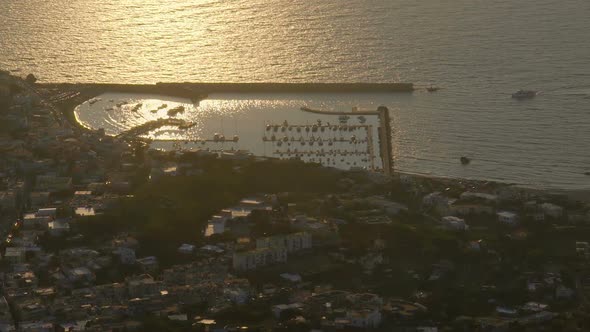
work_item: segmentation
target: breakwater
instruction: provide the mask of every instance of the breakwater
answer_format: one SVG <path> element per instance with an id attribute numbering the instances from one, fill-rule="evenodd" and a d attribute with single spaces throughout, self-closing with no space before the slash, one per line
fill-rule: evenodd
<path id="1" fill-rule="evenodd" d="M 215 93 L 335 93 L 379 93 L 402 92 L 411 92 L 415 89 L 413 83 L 166 83 L 144 84 L 68 84 L 45 83 L 40 85 L 41 87 L 52 88 L 93 90 L 97 93 L 112 92 L 141 93 L 147 93 L 160 94 L 195 99 L 204 99 L 208 94 Z"/>

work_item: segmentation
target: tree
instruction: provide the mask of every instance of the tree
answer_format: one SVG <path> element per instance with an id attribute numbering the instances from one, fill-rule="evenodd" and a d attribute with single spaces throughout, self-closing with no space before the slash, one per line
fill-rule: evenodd
<path id="1" fill-rule="evenodd" d="M 25 79 L 27 83 L 32 84 L 34 84 L 37 80 L 37 79 L 34 74 L 30 73 L 32 74 L 27 75 L 26 79 Z"/>

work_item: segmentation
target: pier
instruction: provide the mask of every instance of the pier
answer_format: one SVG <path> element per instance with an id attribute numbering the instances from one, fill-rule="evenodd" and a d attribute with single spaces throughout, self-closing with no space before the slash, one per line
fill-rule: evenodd
<path id="1" fill-rule="evenodd" d="M 91 90 L 96 95 L 107 92 L 141 93 L 166 95 L 191 99 L 195 103 L 206 98 L 210 93 L 385 93 L 410 92 L 414 91 L 414 83 L 167 83 L 145 84 L 100 84 L 96 83 L 74 84 L 45 83 L 38 86 L 45 88 L 60 88 L 66 90 Z"/>
<path id="2" fill-rule="evenodd" d="M 118 138 L 125 139 L 131 139 L 135 138 L 140 135 L 144 134 L 152 130 L 165 126 L 191 127 L 191 123 L 180 119 L 169 118 L 167 119 L 159 119 L 154 121 L 150 121 L 138 126 L 132 128 L 115 136 Z"/>

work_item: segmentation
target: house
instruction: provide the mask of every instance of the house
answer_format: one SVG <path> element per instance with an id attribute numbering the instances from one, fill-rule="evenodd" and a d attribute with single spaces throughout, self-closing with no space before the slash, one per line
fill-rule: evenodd
<path id="1" fill-rule="evenodd" d="M 262 248 L 244 252 L 236 252 L 233 256 L 233 266 L 234 270 L 251 270 L 260 267 L 276 263 L 287 262 L 287 249 L 284 247 L 276 247 L 274 248 Z"/>
<path id="2" fill-rule="evenodd" d="M 47 206 L 50 202 L 50 193 L 48 192 L 32 192 L 29 196 L 31 209 L 39 208 L 45 206 Z"/>
<path id="3" fill-rule="evenodd" d="M 558 219 L 562 217 L 563 215 L 563 208 L 560 206 L 550 203 L 544 203 L 539 206 L 545 215 L 553 218 Z"/>
<path id="4" fill-rule="evenodd" d="M 53 193 L 73 190 L 72 178 L 68 177 L 60 177 L 43 175 L 39 175 L 36 179 L 35 187 L 36 191 L 40 191 Z"/>
<path id="5" fill-rule="evenodd" d="M 52 218 L 48 216 L 37 216 L 36 214 L 32 213 L 28 213 L 23 216 L 23 220 L 22 223 L 24 229 L 42 228 L 43 229 L 47 228 L 48 223 L 52 220 Z"/>
<path id="6" fill-rule="evenodd" d="M 178 248 L 178 252 L 184 254 L 190 254 L 194 252 L 195 246 L 193 245 L 187 244 L 183 244 Z"/>
<path id="7" fill-rule="evenodd" d="M 285 248 L 289 254 L 290 253 L 296 252 L 304 249 L 308 249 L 312 247 L 312 238 L 310 234 L 306 232 L 301 232 L 285 235 L 280 235 L 268 237 L 261 238 L 257 239 L 256 244 L 256 249 L 271 248 Z"/>
<path id="8" fill-rule="evenodd" d="M 459 231 L 465 231 L 469 229 L 469 226 L 465 223 L 464 219 L 458 217 L 452 216 L 446 216 L 441 219 L 441 221 L 444 227 L 450 230 Z"/>
<path id="9" fill-rule="evenodd" d="M 301 276 L 299 274 L 283 273 L 279 275 L 282 277 L 280 278 L 282 278 L 291 282 L 297 283 L 295 282 L 301 282 L 302 280 Z"/>
<path id="10" fill-rule="evenodd" d="M 92 271 L 86 267 L 76 267 L 65 272 L 66 276 L 70 282 L 80 283 L 85 284 L 89 284 L 93 283 L 96 279 L 96 277 Z"/>
<path id="11" fill-rule="evenodd" d="M 141 275 L 127 278 L 126 281 L 129 297 L 134 298 L 139 298 L 151 296 L 158 295 L 162 289 L 162 283 L 154 280 L 151 276 L 146 274 Z"/>
<path id="12" fill-rule="evenodd" d="M 567 287 L 562 284 L 561 284 L 556 287 L 555 294 L 556 299 L 563 300 L 570 300 L 574 297 L 575 293 L 573 289 Z"/>
<path id="13" fill-rule="evenodd" d="M 13 191 L 0 191 L 0 210 L 4 209 L 7 210 L 16 210 L 17 208 L 17 202 L 18 202 L 16 193 Z"/>
<path id="14" fill-rule="evenodd" d="M 507 211 L 499 211 L 501 212 L 497 212 L 497 217 L 499 222 L 508 225 L 513 226 L 517 224 L 518 224 L 518 214 L 513 212 Z"/>
<path id="15" fill-rule="evenodd" d="M 61 219 L 59 219 L 48 223 L 48 231 L 51 236 L 61 236 L 70 231 L 70 226 L 68 221 Z"/>
<path id="16" fill-rule="evenodd" d="M 125 247 L 119 247 L 112 251 L 114 255 L 118 256 L 120 263 L 126 265 L 132 265 L 136 263 L 136 257 L 135 250 L 131 248 Z"/>
<path id="17" fill-rule="evenodd" d="M 304 305 L 300 303 L 294 303 L 290 304 L 285 304 L 273 305 L 271 309 L 275 318 L 279 319 L 281 315 L 284 311 L 299 310 L 303 309 Z"/>
<path id="18" fill-rule="evenodd" d="M 353 327 L 360 328 L 377 328 L 381 324 L 382 318 L 381 312 L 376 307 L 371 309 L 350 310 L 346 312 L 346 318 L 350 322 L 349 325 Z"/>
<path id="19" fill-rule="evenodd" d="M 5 253 L 4 258 L 10 265 L 14 265 L 21 264 L 25 262 L 26 249 L 22 247 L 7 247 Z"/>
<path id="20" fill-rule="evenodd" d="M 450 208 L 452 204 L 456 201 L 456 199 L 452 199 L 443 195 L 442 193 L 438 192 L 433 192 L 423 197 L 422 206 L 426 211 L 431 209 L 436 213 L 440 215 L 446 215 L 451 213 Z"/>
<path id="21" fill-rule="evenodd" d="M 36 212 L 36 216 L 42 217 L 45 216 L 55 218 L 57 213 L 57 208 L 41 208 Z"/>
<path id="22" fill-rule="evenodd" d="M 456 215 L 463 216 L 477 214 L 492 214 L 494 211 L 494 207 L 482 204 L 474 204 L 458 201 L 454 201 L 456 202 L 451 203 L 449 209 L 451 215 Z"/>
<path id="23" fill-rule="evenodd" d="M 141 268 L 144 272 L 151 273 L 157 271 L 159 266 L 157 258 L 154 256 L 149 256 L 139 259 L 137 259 L 137 263 L 139 264 Z"/>

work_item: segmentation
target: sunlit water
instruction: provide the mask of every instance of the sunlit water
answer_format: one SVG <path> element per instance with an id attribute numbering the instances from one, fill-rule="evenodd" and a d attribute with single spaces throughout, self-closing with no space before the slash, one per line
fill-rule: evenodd
<path id="1" fill-rule="evenodd" d="M 0 67 L 24 74 L 34 72 L 43 81 L 138 83 L 166 81 L 266 82 L 270 81 L 413 82 L 423 86 L 433 83 L 444 89 L 431 94 L 420 91 L 410 95 L 390 95 L 383 103 L 393 110 L 396 167 L 406 171 L 446 176 L 483 178 L 555 188 L 590 189 L 590 177 L 582 174 L 590 169 L 590 0 L 415 1 L 411 0 L 372 1 L 212 0 L 165 1 L 157 0 L 52 0 L 1 0 L 0 5 Z M 521 88 L 541 90 L 543 94 L 531 100 L 517 101 L 510 98 L 510 93 Z M 462 154 L 474 159 L 468 167 L 459 166 L 458 159 Z"/>

